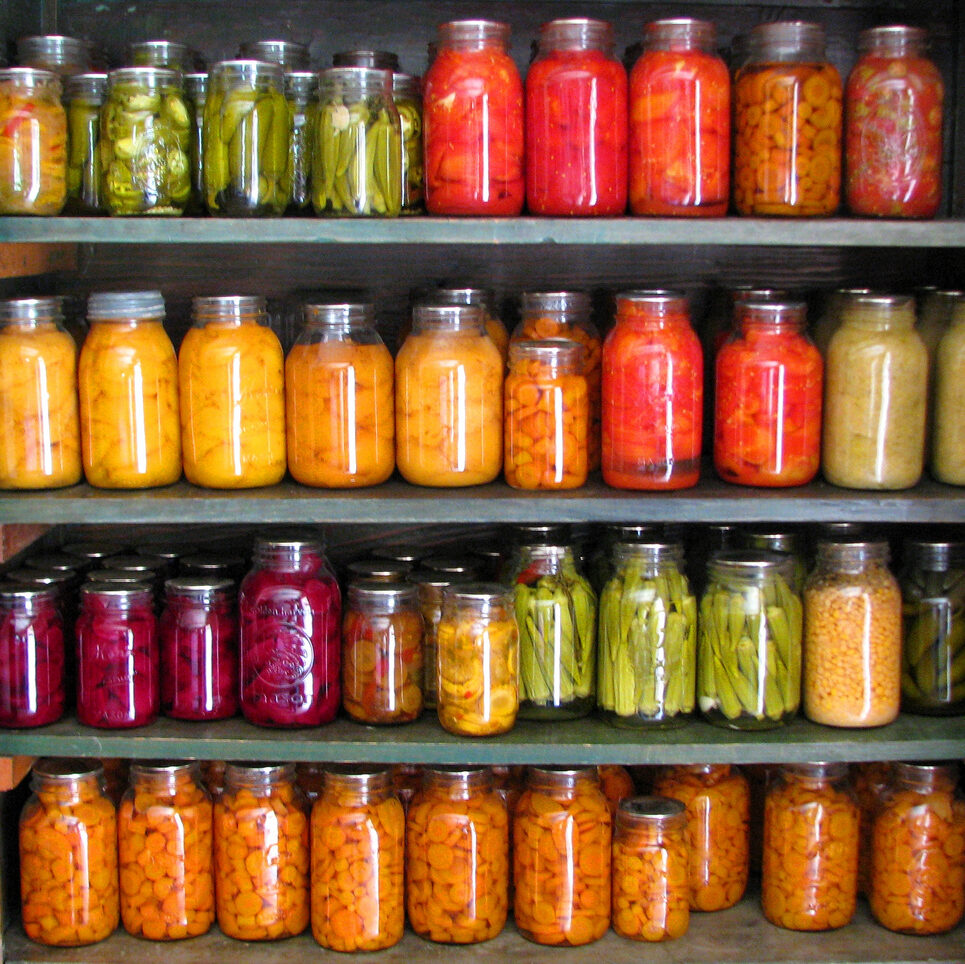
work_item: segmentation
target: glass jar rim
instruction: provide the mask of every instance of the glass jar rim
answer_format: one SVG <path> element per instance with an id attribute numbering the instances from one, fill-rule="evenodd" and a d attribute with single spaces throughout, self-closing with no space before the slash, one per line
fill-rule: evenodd
<path id="1" fill-rule="evenodd" d="M 775 325 L 790 324 L 803 324 L 806 320 L 807 306 L 805 302 L 794 300 L 767 300 L 756 298 L 750 298 L 746 300 L 738 301 L 735 305 L 735 316 L 740 323 Z"/>
<path id="2" fill-rule="evenodd" d="M 562 338 L 540 339 L 511 341 L 509 348 L 509 363 L 524 359 L 532 359 L 537 361 L 559 365 L 579 367 L 583 364 L 585 351 L 581 343 Z"/>
<path id="3" fill-rule="evenodd" d="M 792 559 L 785 553 L 770 552 L 762 550 L 740 549 L 728 549 L 714 554 L 708 561 L 708 571 L 722 575 L 731 574 L 767 574 L 773 572 L 783 573 L 789 569 Z"/>
<path id="4" fill-rule="evenodd" d="M 681 801 L 673 798 L 657 795 L 646 795 L 626 798 L 619 801 L 617 809 L 618 818 L 622 817 L 631 819 L 649 820 L 662 823 L 678 821 L 681 817 L 686 815 L 686 805 Z"/>
<path id="5" fill-rule="evenodd" d="M 525 291 L 520 296 L 520 303 L 521 311 L 524 316 L 539 312 L 556 313 L 571 312 L 588 315 L 592 306 L 591 298 L 587 291 Z"/>
<path id="6" fill-rule="evenodd" d="M 165 304 L 161 291 L 131 291 L 129 292 L 94 292 L 89 295 L 87 306 L 87 318 L 92 321 L 162 320 L 165 316 Z"/>
<path id="7" fill-rule="evenodd" d="M 438 25 L 437 32 L 439 36 L 456 35 L 456 39 L 464 41 L 497 41 L 507 43 L 511 34 L 511 25 L 504 22 L 485 19 L 466 19 L 449 21 Z"/>
<path id="8" fill-rule="evenodd" d="M 348 586 L 349 603 L 381 602 L 394 604 L 415 603 L 417 592 L 416 587 L 408 583 L 382 582 L 375 580 L 360 579 L 350 582 Z"/>
<path id="9" fill-rule="evenodd" d="M 67 757 L 41 757 L 32 765 L 32 774 L 45 780 L 66 781 L 93 776 L 102 777 L 104 772 L 103 764 L 91 765 L 90 759 Z"/>
<path id="10" fill-rule="evenodd" d="M 327 90 L 341 85 L 353 88 L 369 89 L 376 87 L 391 91 L 393 74 L 391 70 L 366 67 L 345 66 L 327 68 L 319 72 L 318 77 L 320 91 L 323 87 Z"/>
<path id="11" fill-rule="evenodd" d="M 860 54 L 882 46 L 900 45 L 911 45 L 919 49 L 925 48 L 929 43 L 929 32 L 924 28 L 906 25 L 892 24 L 872 27 L 861 31 L 858 36 L 857 49 Z"/>
<path id="12" fill-rule="evenodd" d="M 903 542 L 903 550 L 909 564 L 930 571 L 943 571 L 954 568 L 960 568 L 965 562 L 965 541 L 913 540 Z"/>
<path id="13" fill-rule="evenodd" d="M 509 588 L 499 583 L 489 582 L 470 582 L 455 583 L 444 589 L 444 598 L 456 602 L 470 602 L 503 601 L 507 599 L 511 591 Z"/>
<path id="14" fill-rule="evenodd" d="M 452 575 L 468 576 L 477 573 L 480 566 L 472 559 L 441 555 L 428 555 L 420 559 L 419 565 L 421 569 Z"/>
<path id="15" fill-rule="evenodd" d="M 304 304 L 302 308 L 303 323 L 309 327 L 338 327 L 360 325 L 371 326 L 374 322 L 374 304 L 366 302 L 356 302 L 334 301 L 332 302 L 315 302 Z"/>
<path id="16" fill-rule="evenodd" d="M 841 761 L 809 761 L 805 762 L 787 763 L 782 766 L 782 772 L 805 778 L 822 779 L 839 779 L 847 777 L 849 772 L 849 763 Z"/>
<path id="17" fill-rule="evenodd" d="M 197 596 L 221 593 L 227 594 L 235 592 L 235 582 L 230 579 L 212 577 L 207 579 L 202 576 L 180 576 L 163 582 L 167 598 L 174 596 Z"/>
<path id="18" fill-rule="evenodd" d="M 64 82 L 64 95 L 66 99 L 83 96 L 102 97 L 106 95 L 108 80 L 108 74 L 104 72 L 86 72 L 69 75 Z"/>
<path id="19" fill-rule="evenodd" d="M 678 18 L 667 18 L 649 22 L 644 27 L 644 45 L 670 41 L 688 41 L 692 44 L 710 49 L 716 42 L 717 31 L 714 22 L 696 18 L 680 17 Z"/>
<path id="20" fill-rule="evenodd" d="M 0 301 L 0 325 L 7 324 L 35 324 L 41 322 L 59 322 L 63 320 L 62 301 L 60 297 L 52 296 L 50 297 L 14 298 Z"/>
<path id="21" fill-rule="evenodd" d="M 413 309 L 413 331 L 421 331 L 426 329 L 441 330 L 466 330 L 476 328 L 482 331 L 484 326 L 484 316 L 482 308 L 478 305 L 464 304 L 418 304 Z"/>
<path id="22" fill-rule="evenodd" d="M 122 83 L 142 83 L 154 86 L 182 86 L 182 74 L 178 71 L 167 67 L 147 66 L 132 66 L 113 69 L 108 72 L 108 89 Z"/>
<path id="23" fill-rule="evenodd" d="M 58 595 L 58 590 L 45 585 L 33 584 L 26 582 L 2 582 L 0 586 L 0 600 L 9 603 L 16 601 L 54 601 Z"/>
<path id="24" fill-rule="evenodd" d="M 189 95 L 196 98 L 200 95 L 206 94 L 208 88 L 209 76 L 207 72 L 191 72 L 183 75 L 184 86 Z"/>
<path id="25" fill-rule="evenodd" d="M 283 69 L 290 65 L 299 69 L 308 69 L 310 62 L 310 52 L 308 46 L 299 42 L 279 39 L 258 40 L 246 41 L 239 45 L 239 55 L 237 59 L 252 59 L 273 64 Z"/>
<path id="26" fill-rule="evenodd" d="M 286 71 L 284 74 L 284 85 L 286 94 L 296 94 L 309 96 L 314 93 L 318 85 L 318 74 L 311 71 Z"/>
<path id="27" fill-rule="evenodd" d="M 357 559 L 345 565 L 345 570 L 358 580 L 374 579 L 383 583 L 390 582 L 396 582 L 405 577 L 411 569 L 410 565 L 391 560 L 379 559 Z"/>
<path id="28" fill-rule="evenodd" d="M 368 790 L 390 789 L 393 785 L 393 775 L 392 768 L 386 765 L 328 764 L 321 764 L 325 790 L 329 789 L 329 785 L 343 787 L 347 789 Z"/>
<path id="29" fill-rule="evenodd" d="M 266 78 L 274 82 L 280 91 L 282 87 L 284 72 L 282 66 L 272 61 L 240 58 L 216 62 L 209 70 L 209 80 L 213 78 L 240 79 L 252 82 L 258 79 Z"/>
<path id="30" fill-rule="evenodd" d="M 130 768 L 130 776 L 173 776 L 179 773 L 200 773 L 200 761 L 191 761 L 160 759 L 158 760 L 139 760 L 131 761 Z"/>
<path id="31" fill-rule="evenodd" d="M 56 73 L 46 69 L 31 67 L 21 67 L 10 67 L 0 68 L 0 82 L 9 81 L 24 86 L 39 88 L 50 88 L 50 90 L 59 94 L 62 88 L 62 82 L 60 76 Z"/>
<path id="32" fill-rule="evenodd" d="M 267 763 L 259 761 L 227 761 L 225 769 L 224 778 L 226 786 L 229 782 L 236 782 L 257 781 L 262 782 L 280 780 L 294 781 L 295 775 L 295 766 L 294 762 L 274 763 Z"/>
<path id="33" fill-rule="evenodd" d="M 399 71 L 400 63 L 398 55 L 391 51 L 366 48 L 360 48 L 349 50 L 339 51 L 333 54 L 332 62 L 334 67 L 365 67 L 383 70 L 390 70 L 396 75 Z"/>
<path id="34" fill-rule="evenodd" d="M 57 571 L 65 571 L 76 574 L 84 567 L 84 563 L 76 557 L 60 551 L 49 551 L 35 554 L 27 557 L 24 561 L 24 567 L 31 569 L 47 569 Z"/>
<path id="35" fill-rule="evenodd" d="M 230 320 L 240 321 L 249 316 L 264 317 L 266 310 L 266 300 L 263 296 L 240 295 L 231 295 L 227 296 L 211 296 L 193 297 L 192 302 L 192 315 L 198 323 Z"/>

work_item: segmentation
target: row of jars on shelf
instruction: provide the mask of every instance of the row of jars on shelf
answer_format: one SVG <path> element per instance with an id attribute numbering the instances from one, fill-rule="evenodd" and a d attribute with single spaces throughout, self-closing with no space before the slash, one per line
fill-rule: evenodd
<path id="1" fill-rule="evenodd" d="M 859 36 L 860 57 L 844 89 L 838 70 L 826 60 L 824 29 L 815 23 L 782 22 L 759 25 L 747 35 L 733 81 L 718 54 L 713 23 L 683 18 L 647 24 L 644 51 L 629 76 L 614 54 L 612 25 L 592 19 L 555 20 L 542 26 L 538 54 L 523 83 L 508 50 L 509 25 L 485 20 L 455 21 L 439 26 L 437 49 L 421 89 L 416 78 L 367 66 L 335 67 L 316 75 L 254 60 L 225 61 L 191 77 L 188 99 L 204 120 L 193 125 L 178 71 L 158 66 L 123 68 L 106 75 L 82 74 L 68 79 L 69 131 L 59 101 L 60 79 L 35 68 L 13 68 L 0 75 L 0 121 L 7 120 L 0 146 L 0 213 L 58 214 L 69 195 L 80 213 L 180 214 L 194 204 L 215 215 L 257 216 L 306 211 L 335 216 L 392 216 L 425 208 L 432 215 L 519 215 L 608 216 L 630 213 L 669 216 L 722 216 L 732 197 L 738 214 L 791 216 L 832 215 L 841 205 L 843 159 L 848 208 L 856 214 L 889 217 L 933 217 L 941 204 L 943 89 L 940 73 L 925 55 L 926 31 L 904 26 L 875 27 Z"/>
<path id="2" fill-rule="evenodd" d="M 898 764 L 859 767 L 860 799 L 844 762 L 783 765 L 766 789 L 761 826 L 752 826 L 750 787 L 741 772 L 728 766 L 674 766 L 656 772 L 653 796 L 624 796 L 611 809 L 595 768 L 531 767 L 511 806 L 495 788 L 491 770 L 479 767 L 425 768 L 421 785 L 404 810 L 386 768 L 326 767 L 320 796 L 310 809 L 295 781 L 295 765 L 227 764 L 223 790 L 211 805 L 195 763 L 136 762 L 118 811 L 103 790 L 103 769 L 83 760 L 45 758 L 34 764 L 32 790 L 20 818 L 21 910 L 26 935 L 41 943 L 65 947 L 92 943 L 111 935 L 120 921 L 131 935 L 165 942 L 201 935 L 215 922 L 228 937 L 255 942 L 298 935 L 309 926 L 319 945 L 338 951 L 374 951 L 399 942 L 406 921 L 423 938 L 450 944 L 478 943 L 499 935 L 512 908 L 518 932 L 536 944 L 579 946 L 600 939 L 611 926 L 622 937 L 645 941 L 673 939 L 687 932 L 691 910 L 715 911 L 737 904 L 748 885 L 752 832 L 761 835 L 761 905 L 767 921 L 792 930 L 817 931 L 847 926 L 853 916 L 859 891 L 867 894 L 875 920 L 891 930 L 915 934 L 943 933 L 958 924 L 965 909 L 965 803 L 957 796 L 955 764 Z"/>

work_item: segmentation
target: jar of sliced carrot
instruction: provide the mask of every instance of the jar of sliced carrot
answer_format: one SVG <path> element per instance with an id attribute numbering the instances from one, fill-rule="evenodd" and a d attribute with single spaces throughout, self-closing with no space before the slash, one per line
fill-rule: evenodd
<path id="1" fill-rule="evenodd" d="M 749 873 L 750 811 L 750 791 L 748 781 L 738 769 L 727 764 L 694 764 L 668 767 L 661 772 L 654 784 L 654 793 L 681 801 L 686 806 L 689 865 L 690 909 L 704 911 L 721 910 L 735 905 L 744 895 Z"/>
<path id="2" fill-rule="evenodd" d="M 183 939 L 206 933 L 215 919 L 212 843 L 212 804 L 200 781 L 200 764 L 154 761 L 133 763 L 130 773 L 131 782 L 118 810 L 118 835 L 121 919 L 125 929 L 134 936 L 163 941 Z"/>
<path id="3" fill-rule="evenodd" d="M 858 893 L 864 895 L 869 893 L 872 852 L 872 833 L 874 819 L 882 799 L 892 780 L 893 763 L 885 761 L 851 764 L 851 777 L 860 814 L 859 834 Z"/>
<path id="4" fill-rule="evenodd" d="M 32 793 L 21 814 L 19 828 L 20 873 L 22 922 L 27 936 L 42 944 L 64 947 L 92 944 L 109 936 L 117 927 L 119 916 L 116 815 L 114 806 L 105 794 L 102 766 L 96 761 L 62 758 L 42 758 L 34 764 L 31 782 Z"/>
<path id="5" fill-rule="evenodd" d="M 885 793 L 873 822 L 869 898 L 872 913 L 879 923 L 892 931 L 922 935 L 943 933 L 956 927 L 965 911 L 965 802 L 956 791 L 957 771 L 955 764 L 927 764 L 895 763 L 892 784 Z"/>
<path id="6" fill-rule="evenodd" d="M 620 801 L 634 795 L 635 789 L 633 778 L 627 768 L 620 765 L 605 764 L 597 766 L 597 773 L 600 783 L 600 788 L 607 800 L 612 817 L 614 817 Z"/>
<path id="7" fill-rule="evenodd" d="M 848 766 L 844 763 L 804 763 L 785 765 L 767 791 L 764 814 L 762 877 L 762 906 L 765 917 L 773 924 L 793 930 L 818 931 L 841 927 L 849 923 L 855 911 L 857 887 L 859 812 L 848 778 Z"/>
<path id="8" fill-rule="evenodd" d="M 230 763 L 226 766 L 224 791 L 214 805 L 214 861 L 216 885 L 216 909 L 218 925 L 226 936 L 249 941 L 275 940 L 300 934 L 309 923 L 309 828 L 305 798 L 296 785 L 294 764 L 258 764 Z"/>
<path id="9" fill-rule="evenodd" d="M 825 34 L 820 24 L 791 21 L 756 25 L 747 39 L 746 59 L 735 75 L 735 145 L 734 200 L 739 215 L 809 216 L 833 214 L 840 205 L 842 144 L 842 82 L 837 69 L 825 59 Z"/>
<path id="10" fill-rule="evenodd" d="M 405 818 L 401 802 L 394 792 L 390 768 L 367 769 L 327 767 L 322 794 L 313 807 L 311 817 L 311 926 L 316 941 L 324 947 L 342 952 L 373 951 L 394 945 L 401 939 L 404 927 L 403 877 Z"/>
<path id="11" fill-rule="evenodd" d="M 482 767 L 429 768 L 424 772 L 423 783 L 408 807 L 406 826 L 406 900 L 409 923 L 418 936 L 442 943 L 469 944 L 489 940 L 502 932 L 508 912 L 508 820 L 506 806 L 494 788 L 492 771 Z"/>
<path id="12" fill-rule="evenodd" d="M 521 935 L 538 944 L 565 946 L 582 945 L 600 939 L 610 926 L 611 817 L 608 802 L 601 790 L 595 766 L 577 769 L 533 767 L 528 771 L 526 787 L 514 811 L 514 908 L 516 924 Z"/>

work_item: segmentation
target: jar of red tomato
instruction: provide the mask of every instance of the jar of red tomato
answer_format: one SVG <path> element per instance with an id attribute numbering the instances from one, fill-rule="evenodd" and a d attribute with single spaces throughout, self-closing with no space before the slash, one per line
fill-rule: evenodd
<path id="1" fill-rule="evenodd" d="M 941 199 L 943 102 L 943 81 L 934 63 L 925 56 L 928 35 L 924 29 L 905 26 L 884 26 L 862 31 L 858 41 L 859 59 L 848 79 L 845 94 L 845 135 L 846 197 L 848 206 L 854 214 L 884 217 L 928 218 L 936 215 Z"/>
<path id="2" fill-rule="evenodd" d="M 593 19 L 573 18 L 552 21 L 541 26 L 537 55 L 526 76 L 526 199 L 530 213 L 554 216 L 600 216 L 624 214 L 627 195 L 627 76 L 623 65 L 613 55 L 613 32 L 611 24 Z"/>
<path id="3" fill-rule="evenodd" d="M 728 206 L 730 167 L 730 77 L 725 63 L 715 52 L 715 25 L 706 21 L 682 18 L 652 22 L 645 29 L 644 51 L 630 74 L 629 194 L 632 213 L 645 215 L 707 217 L 725 215 Z"/>
<path id="4" fill-rule="evenodd" d="M 783 487 L 807 484 L 816 474 L 820 465 L 823 365 L 819 352 L 805 333 L 805 304 L 798 302 L 747 301 L 737 306 L 738 329 L 719 351 L 716 362 L 716 391 L 714 457 L 716 472 L 727 481 L 754 486 Z"/>
<path id="5" fill-rule="evenodd" d="M 602 357 L 602 468 L 604 480 L 611 486 L 628 489 L 678 489 L 695 485 L 699 475 L 703 410 L 703 363 L 700 343 L 690 323 L 686 299 L 678 292 L 663 290 L 628 291 L 617 296 L 616 323 L 604 342 Z"/>
<path id="6" fill-rule="evenodd" d="M 445 23 L 438 27 L 438 52 L 425 77 L 423 100 L 423 123 L 426 207 L 429 215 L 518 215 L 522 210 L 525 194 L 524 165 L 524 108 L 523 85 L 516 67 L 507 50 L 510 28 L 506 24 L 484 20 L 467 20 Z"/>

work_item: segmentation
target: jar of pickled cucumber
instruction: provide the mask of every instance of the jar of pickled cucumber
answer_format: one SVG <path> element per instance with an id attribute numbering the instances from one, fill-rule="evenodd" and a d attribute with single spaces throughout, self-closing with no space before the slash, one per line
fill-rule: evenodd
<path id="1" fill-rule="evenodd" d="M 107 210 L 103 195 L 100 141 L 100 111 L 106 99 L 107 73 L 86 73 L 71 76 L 65 80 L 63 98 L 66 109 L 68 130 L 67 197 L 64 212 L 73 215 L 104 214 Z"/>
<path id="2" fill-rule="evenodd" d="M 277 65 L 287 72 L 295 71 L 299 72 L 308 70 L 310 65 L 310 53 L 308 47 L 304 44 L 292 41 L 269 39 L 268 40 L 246 41 L 239 46 L 238 56 L 241 58 L 261 61 Z"/>
<path id="3" fill-rule="evenodd" d="M 137 66 L 150 66 L 167 68 L 186 75 L 195 65 L 195 55 L 187 45 L 179 42 L 167 40 L 148 40 L 130 43 L 128 47 L 128 63 Z"/>
<path id="4" fill-rule="evenodd" d="M 189 73 L 184 75 L 185 102 L 188 108 L 191 121 L 191 147 L 190 158 L 191 180 L 191 195 L 185 213 L 198 214 L 205 210 L 205 190 L 202 166 L 204 137 L 203 120 L 208 88 L 208 73 Z"/>
<path id="5" fill-rule="evenodd" d="M 284 185 L 288 192 L 287 212 L 294 213 L 308 212 L 311 206 L 311 194 L 310 179 L 311 175 L 317 100 L 318 76 L 309 71 L 291 71 L 284 74 L 284 91 L 290 114 L 290 124 L 288 156 Z"/>
<path id="6" fill-rule="evenodd" d="M 424 207 L 424 173 L 422 147 L 422 93 L 419 78 L 394 71 L 392 83 L 393 100 L 400 116 L 402 143 L 402 191 L 401 214 L 420 213 Z"/>
<path id="7" fill-rule="evenodd" d="M 956 301 L 951 321 L 937 346 L 935 370 L 935 396 L 931 458 L 931 472 L 938 480 L 952 485 L 965 485 L 965 395 L 961 390 L 965 374 L 965 297 Z"/>
<path id="8" fill-rule="evenodd" d="M 52 72 L 63 78 L 93 70 L 93 46 L 89 41 L 78 38 L 53 34 L 20 37 L 17 41 L 17 62 L 23 66 L 37 68 Z"/>
<path id="9" fill-rule="evenodd" d="M 25 933 L 30 939 L 49 946 L 70 947 L 92 944 L 111 935 L 119 923 L 119 904 L 116 809 L 105 794 L 103 769 L 97 761 L 45 757 L 34 763 L 31 778 L 31 795 L 21 812 L 19 824 L 21 919 Z"/>

